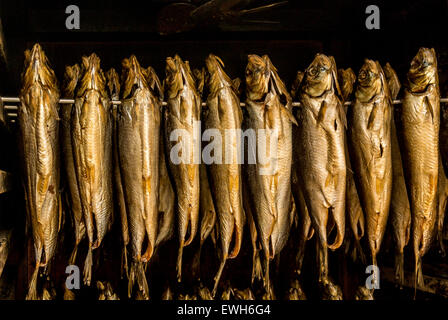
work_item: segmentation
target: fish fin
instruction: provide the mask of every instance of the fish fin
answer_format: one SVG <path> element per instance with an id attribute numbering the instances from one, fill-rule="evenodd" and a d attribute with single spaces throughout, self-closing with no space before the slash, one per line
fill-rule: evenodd
<path id="1" fill-rule="evenodd" d="M 338 105 L 340 121 L 343 123 L 345 130 L 347 127 L 347 119 L 345 110 L 343 105 L 340 100 L 339 102 L 338 100 Z"/>
<path id="2" fill-rule="evenodd" d="M 425 96 L 424 99 L 424 101 L 426 105 L 427 109 L 431 116 L 432 123 L 434 123 L 434 111 L 433 107 L 430 102 L 428 96 Z"/>
<path id="3" fill-rule="evenodd" d="M 219 281 L 220 281 L 223 270 L 224 269 L 227 258 L 226 256 L 223 256 L 221 259 L 220 265 L 216 275 L 215 276 L 214 281 L 214 286 L 211 294 L 214 299 L 218 288 Z"/>
<path id="4" fill-rule="evenodd" d="M 333 84 L 334 88 L 335 86 L 337 96 L 341 99 L 343 99 L 342 91 L 341 91 L 338 80 L 337 71 L 337 67 L 336 62 L 333 56 L 330 56 L 329 58 L 331 62 L 331 72 Z"/>
<path id="5" fill-rule="evenodd" d="M 129 271 L 128 266 L 127 253 L 127 249 L 125 245 L 122 250 L 121 268 L 121 278 L 123 278 L 123 275 L 124 273 L 129 280 Z"/>
<path id="6" fill-rule="evenodd" d="M 317 122 L 318 124 L 323 122 L 324 121 L 327 109 L 327 105 L 325 101 L 326 100 L 323 100 L 320 107 L 317 117 Z"/>
<path id="7" fill-rule="evenodd" d="M 83 278 L 84 276 L 83 281 L 86 286 L 90 286 L 92 273 L 93 260 L 92 255 L 92 245 L 90 242 L 89 245 L 87 256 L 84 263 Z"/>
<path id="8" fill-rule="evenodd" d="M 236 257 L 239 253 L 241 248 L 242 238 L 242 230 L 239 230 L 239 229 L 236 224 L 236 220 L 234 223 L 234 228 L 233 232 L 234 238 L 234 246 L 229 255 L 229 258 L 232 259 Z"/>
<path id="9" fill-rule="evenodd" d="M 176 263 L 177 277 L 177 281 L 180 282 L 181 282 L 182 276 L 182 261 L 183 255 L 184 241 L 185 240 L 181 239 L 178 251 L 177 264 Z"/>
<path id="10" fill-rule="evenodd" d="M 378 107 L 377 103 L 374 103 L 372 110 L 369 116 L 367 127 L 368 130 L 372 130 L 373 127 L 375 122 L 377 113 L 378 111 Z"/>
<path id="11" fill-rule="evenodd" d="M 285 107 L 284 106 L 281 110 L 284 112 L 287 117 L 294 125 L 298 126 L 298 123 L 291 111 Z"/>
<path id="12" fill-rule="evenodd" d="M 39 298 L 37 292 L 37 281 L 39 270 L 39 263 L 36 263 L 35 269 L 32 275 L 30 283 L 28 292 L 26 296 L 26 300 L 39 300 Z"/>
<path id="13" fill-rule="evenodd" d="M 78 244 L 76 243 L 70 257 L 69 262 L 70 265 L 74 265 L 76 260 L 78 248 Z"/>

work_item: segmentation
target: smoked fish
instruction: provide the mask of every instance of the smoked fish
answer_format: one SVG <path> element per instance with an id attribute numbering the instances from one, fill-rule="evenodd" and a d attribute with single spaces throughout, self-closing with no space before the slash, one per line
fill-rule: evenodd
<path id="1" fill-rule="evenodd" d="M 110 100 L 106 90 L 106 79 L 100 67 L 100 60 L 96 54 L 92 54 L 88 57 L 82 57 L 82 71 L 76 91 L 75 103 L 72 109 L 71 120 L 71 136 L 75 167 L 85 224 L 89 243 L 89 247 L 84 266 L 84 283 L 90 287 L 93 261 L 92 250 L 98 248 L 107 233 L 111 228 L 113 220 L 112 179 L 112 125 Z"/>
<path id="2" fill-rule="evenodd" d="M 200 97 L 196 89 L 194 80 L 189 67 L 177 54 L 174 58 L 170 57 L 166 58 L 166 77 L 164 81 L 164 93 L 167 103 L 164 116 L 165 137 L 167 150 L 166 150 L 169 171 L 172 178 L 177 199 L 177 206 L 176 210 L 179 241 L 179 247 L 177 263 L 177 280 L 181 282 L 182 270 L 182 260 L 183 248 L 191 243 L 195 237 L 198 227 L 200 195 L 200 179 L 199 166 L 201 155 L 201 132 L 199 123 L 201 110 L 201 102 Z"/>
<path id="3" fill-rule="evenodd" d="M 347 180 L 346 195 L 346 210 L 349 220 L 350 236 L 346 237 L 348 244 L 351 239 L 354 241 L 354 247 L 352 253 L 353 260 L 357 260 L 359 258 L 362 263 L 365 259 L 360 241 L 365 232 L 365 217 L 359 197 L 359 193 L 354 178 L 351 161 L 348 150 L 348 145 L 346 141 L 346 164 L 347 168 L 346 173 Z M 356 80 L 356 76 L 352 69 L 348 68 L 349 69 L 338 69 L 338 80 L 341 91 L 343 102 L 347 101 L 351 96 L 353 92 Z M 346 115 L 348 111 L 348 106 L 344 104 Z M 350 249 L 350 245 L 346 246 L 346 250 Z"/>
<path id="4" fill-rule="evenodd" d="M 68 192 L 66 193 L 67 197 L 67 201 L 74 228 L 75 238 L 75 245 L 68 264 L 74 265 L 76 261 L 77 251 L 79 244 L 84 238 L 86 235 L 86 230 L 79 191 L 75 168 L 72 145 L 71 138 L 71 116 L 73 105 L 71 104 L 61 105 L 60 113 L 61 123 L 61 153 L 65 169 L 65 175 Z M 80 75 L 80 69 L 78 63 L 73 66 L 66 66 L 63 88 L 63 97 L 69 99 L 74 99 L 76 85 L 77 85 Z"/>
<path id="5" fill-rule="evenodd" d="M 215 296 L 224 266 L 227 259 L 236 258 L 241 248 L 245 218 L 242 199 L 242 171 L 239 159 L 241 140 L 242 112 L 240 106 L 240 101 L 232 85 L 232 81 L 225 72 L 222 60 L 211 53 L 206 59 L 208 96 L 207 101 L 207 110 L 204 120 L 206 130 L 204 134 L 206 139 L 208 130 L 214 131 L 209 138 L 213 137 L 213 145 L 220 149 L 220 156 L 214 148 L 214 155 L 204 161 L 209 164 L 208 169 L 210 181 L 210 188 L 213 198 L 217 215 L 218 231 L 220 242 L 221 262 L 215 278 L 215 283 L 211 296 Z M 203 150 L 204 158 L 207 154 L 208 144 Z M 233 239 L 233 249 L 229 248 Z M 206 162 L 212 160 L 210 164 Z"/>
<path id="6" fill-rule="evenodd" d="M 393 177 L 392 178 L 392 191 L 390 207 L 390 221 L 392 225 L 393 233 L 396 247 L 395 262 L 395 277 L 400 284 L 404 284 L 404 248 L 408 243 L 410 238 L 411 224 L 411 214 L 409 200 L 404 177 L 402 158 L 398 138 L 394 114 L 392 115 L 391 132 L 392 162 Z M 396 99 L 401 86 L 398 77 L 388 62 L 383 68 L 391 95 L 391 99 Z"/>
<path id="7" fill-rule="evenodd" d="M 22 181 L 25 195 L 27 214 L 27 225 L 31 228 L 35 254 L 35 269 L 33 273 L 26 298 L 33 300 L 38 299 L 37 286 L 37 280 L 40 267 L 44 267 L 46 271 L 55 253 L 61 221 L 60 169 L 59 140 L 59 95 L 58 82 L 45 54 L 39 44 L 35 44 L 32 49 L 25 52 L 25 67 L 22 77 L 22 88 L 20 94 L 21 103 L 18 109 L 18 118 L 20 134 L 20 144 L 23 163 Z"/>
<path id="8" fill-rule="evenodd" d="M 440 103 L 436 53 L 434 49 L 421 48 L 412 60 L 405 85 L 404 96 L 400 114 L 401 119 L 403 147 L 402 158 L 403 156 L 405 178 L 410 202 L 412 222 L 412 232 L 415 260 L 415 286 L 424 286 L 424 282 L 421 267 L 422 258 L 429 248 L 436 220 L 437 192 L 438 185 L 439 153 Z"/>
<path id="9" fill-rule="evenodd" d="M 299 125 L 298 135 L 295 137 L 296 155 L 299 171 L 299 178 L 303 185 L 303 195 L 312 221 L 313 227 L 318 237 L 319 283 L 321 287 L 323 298 L 334 299 L 342 299 L 341 289 L 330 280 L 328 266 L 328 248 L 334 250 L 340 247 L 343 241 L 345 232 L 346 165 L 346 144 L 345 139 L 346 115 L 340 97 L 340 91 L 337 79 L 337 68 L 333 57 L 328 57 L 322 54 L 317 54 L 311 64 L 306 70 L 299 94 L 301 105 L 297 110 L 297 117 Z M 334 229 L 336 234 L 333 243 L 328 244 L 328 231 Z"/>
<path id="10" fill-rule="evenodd" d="M 121 224 L 122 248 L 121 271 L 121 277 L 125 275 L 128 276 L 127 247 L 129 243 L 129 230 L 127 218 L 123 187 L 119 163 L 118 152 L 118 133 L 117 129 L 118 115 L 118 111 L 119 105 L 114 104 L 111 106 L 112 110 L 112 137 L 113 159 L 113 171 L 114 191 L 119 217 Z M 114 68 L 112 68 L 106 73 L 107 83 L 107 90 L 111 99 L 114 100 L 119 100 L 120 96 L 120 80 L 118 74 Z"/>
<path id="11" fill-rule="evenodd" d="M 291 190 L 292 144 L 292 125 L 297 123 L 291 112 L 292 102 L 290 95 L 279 76 L 276 69 L 267 55 L 261 57 L 253 54 L 248 56 L 248 63 L 246 69 L 246 105 L 247 115 L 244 119 L 244 129 L 248 130 L 249 136 L 248 146 L 247 173 L 249 197 L 251 199 L 255 222 L 265 258 L 264 282 L 267 298 L 273 298 L 270 281 L 269 270 L 269 264 L 272 259 L 281 252 L 287 241 L 292 223 L 292 212 L 294 208 Z"/>
<path id="12" fill-rule="evenodd" d="M 129 59 L 124 59 L 122 65 L 123 66 L 121 99 L 122 103 L 118 111 L 118 121 L 117 125 L 118 137 L 118 155 L 128 221 L 132 260 L 129 272 L 129 280 L 128 295 L 131 296 L 135 280 L 139 290 L 144 298 L 149 298 L 148 287 L 145 274 L 145 265 L 151 258 L 155 250 L 158 227 L 159 199 L 159 141 L 161 117 L 161 100 L 155 96 L 148 86 L 145 73 L 133 54 Z"/>
<path id="13" fill-rule="evenodd" d="M 391 124 L 393 112 L 388 85 L 383 70 L 378 62 L 366 59 L 358 75 L 355 96 L 355 100 L 348 117 L 349 126 L 348 133 L 351 157 L 355 178 L 358 182 L 360 199 L 366 215 L 366 224 L 367 234 L 373 265 L 377 265 L 377 255 L 379 251 L 386 227 L 389 211 L 392 188 L 392 162 L 391 139 Z"/>

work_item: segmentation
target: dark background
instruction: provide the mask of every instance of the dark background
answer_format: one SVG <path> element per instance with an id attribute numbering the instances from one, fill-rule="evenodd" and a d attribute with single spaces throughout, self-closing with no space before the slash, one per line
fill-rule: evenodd
<path id="1" fill-rule="evenodd" d="M 242 76 L 245 68 L 247 53 L 268 54 L 287 84 L 291 83 L 297 70 L 306 68 L 317 52 L 334 55 L 339 67 L 352 67 L 356 73 L 365 58 L 378 59 L 382 64 L 389 61 L 402 78 L 412 57 L 420 46 L 436 47 L 439 57 L 440 70 L 448 69 L 448 38 L 448 0 L 418 1 L 395 1 L 322 0 L 304 1 L 290 0 L 284 6 L 237 20 L 223 21 L 211 19 L 186 32 L 164 35 L 158 33 L 158 15 L 172 3 L 183 1 L 164 0 L 130 1 L 103 0 L 81 1 L 28 1 L 20 0 L 10 1 L 2 0 L 0 7 L 0 12 L 5 38 L 8 68 L 2 68 L 0 94 L 16 96 L 20 87 L 20 76 L 23 66 L 23 51 L 35 42 L 41 42 L 60 80 L 66 65 L 79 62 L 82 55 L 95 52 L 101 57 L 103 69 L 114 67 L 119 70 L 121 59 L 135 53 L 143 66 L 154 66 L 160 77 L 164 77 L 165 58 L 176 53 L 191 63 L 193 67 L 200 67 L 208 53 L 212 52 L 221 56 L 231 77 Z M 81 14 L 81 29 L 74 31 L 65 29 L 65 7 L 70 4 L 78 4 Z M 381 30 L 367 30 L 365 26 L 366 6 L 376 4 L 380 8 Z M 269 3 L 265 0 L 252 1 L 244 0 L 248 8 Z M 196 7 L 202 4 L 203 0 L 184 1 Z M 242 20 L 273 21 L 278 23 L 248 22 Z"/>

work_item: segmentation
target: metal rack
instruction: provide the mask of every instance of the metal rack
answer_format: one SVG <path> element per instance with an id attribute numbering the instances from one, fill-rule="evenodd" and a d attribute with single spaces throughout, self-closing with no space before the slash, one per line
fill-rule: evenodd
<path id="1" fill-rule="evenodd" d="M 4 109 L 5 109 L 10 122 L 14 123 L 17 116 L 17 112 L 18 108 L 17 104 L 20 103 L 20 98 L 16 97 L 0 97 L 1 102 L 4 104 Z M 59 102 L 61 104 L 73 104 L 75 99 L 60 99 Z M 112 104 L 116 105 L 120 105 L 122 101 L 116 100 L 111 100 Z M 440 101 L 442 103 L 448 103 L 448 97 L 446 98 L 441 98 Z M 302 104 L 299 102 L 293 102 L 291 106 L 297 107 Z M 393 104 L 401 104 L 403 100 L 393 100 Z M 350 105 L 354 102 L 350 101 L 347 101 L 343 104 Z M 242 102 L 240 104 L 243 108 L 246 104 Z M 207 104 L 203 101 L 202 106 L 204 106 Z M 166 102 L 163 102 L 163 105 L 166 105 Z"/>

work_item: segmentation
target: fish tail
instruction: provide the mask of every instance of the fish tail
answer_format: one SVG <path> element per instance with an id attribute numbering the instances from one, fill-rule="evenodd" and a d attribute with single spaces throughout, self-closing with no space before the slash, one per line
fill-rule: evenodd
<path id="1" fill-rule="evenodd" d="M 233 232 L 234 238 L 234 246 L 230 253 L 228 258 L 231 259 L 235 258 L 238 255 L 241 248 L 242 238 L 242 233 L 236 224 L 234 224 L 234 234 Z"/>
<path id="2" fill-rule="evenodd" d="M 225 254 L 223 254 L 219 268 L 217 274 L 216 274 L 214 279 L 215 281 L 212 293 L 211 293 L 213 298 L 215 297 L 218 287 L 219 282 L 221 278 L 222 273 L 227 259 L 227 255 Z"/>
<path id="3" fill-rule="evenodd" d="M 402 287 L 404 283 L 404 254 L 401 250 L 401 252 L 397 253 L 395 257 L 395 278 Z"/>
<path id="4" fill-rule="evenodd" d="M 148 285 L 145 274 L 144 263 L 140 261 L 142 259 L 138 259 L 132 262 L 129 273 L 128 290 L 128 297 L 131 298 L 133 289 L 135 282 L 136 282 L 138 286 L 139 292 L 143 299 L 148 300 L 149 298 L 149 290 Z"/>
<path id="5" fill-rule="evenodd" d="M 87 256 L 85 260 L 83 274 L 84 278 L 83 281 L 85 285 L 90 286 L 92 274 L 93 259 L 92 254 L 92 243 L 89 243 L 89 246 Z"/>
<path id="6" fill-rule="evenodd" d="M 123 278 L 124 273 L 128 279 L 129 277 L 129 273 L 127 255 L 127 247 L 125 246 L 124 245 L 122 250 L 121 265 L 121 276 L 122 280 Z"/>
<path id="7" fill-rule="evenodd" d="M 142 262 L 138 262 L 137 267 L 136 273 L 137 277 L 136 276 L 138 286 L 140 291 L 145 299 L 149 299 L 149 290 L 147 281 L 145 273 L 144 263 Z"/>
<path id="8" fill-rule="evenodd" d="M 37 263 L 31 279 L 28 292 L 26 296 L 26 300 L 39 300 L 39 298 L 37 292 L 37 281 L 39 270 L 39 263 Z"/>
<path id="9" fill-rule="evenodd" d="M 182 276 L 182 258 L 183 254 L 184 242 L 182 239 L 180 242 L 178 253 L 176 271 L 177 269 L 177 278 L 178 282 L 181 282 Z"/>
<path id="10" fill-rule="evenodd" d="M 253 253 L 253 259 L 252 272 L 252 276 L 251 283 L 253 284 L 255 279 L 259 279 L 258 280 L 262 279 L 262 269 L 259 252 L 256 248 Z"/>
<path id="11" fill-rule="evenodd" d="M 266 290 L 266 292 L 269 294 L 271 292 L 270 285 L 270 275 L 269 268 L 270 260 L 268 254 L 265 258 L 265 267 L 264 282 Z"/>
<path id="12" fill-rule="evenodd" d="M 188 211 L 190 211 L 188 216 L 190 221 L 189 226 L 187 226 L 187 228 L 189 227 L 190 229 L 189 238 L 185 241 L 184 246 L 187 246 L 191 244 L 195 237 L 197 230 L 197 223 L 193 223 L 193 220 L 191 214 L 191 210 Z"/>
<path id="13" fill-rule="evenodd" d="M 79 244 L 77 243 L 76 242 L 70 257 L 69 262 L 70 265 L 74 265 L 76 260 L 77 255 L 78 247 Z"/>
<path id="14" fill-rule="evenodd" d="M 330 212 L 333 217 L 333 220 L 335 224 L 336 228 L 336 233 L 337 231 L 336 237 L 333 243 L 327 245 L 329 249 L 334 250 L 338 249 L 342 244 L 344 239 L 344 222 L 341 223 L 340 219 L 337 218 L 340 217 L 344 217 L 345 211 L 345 210 L 344 206 L 339 204 L 338 207 L 334 208 L 330 208 L 329 212 Z"/>

